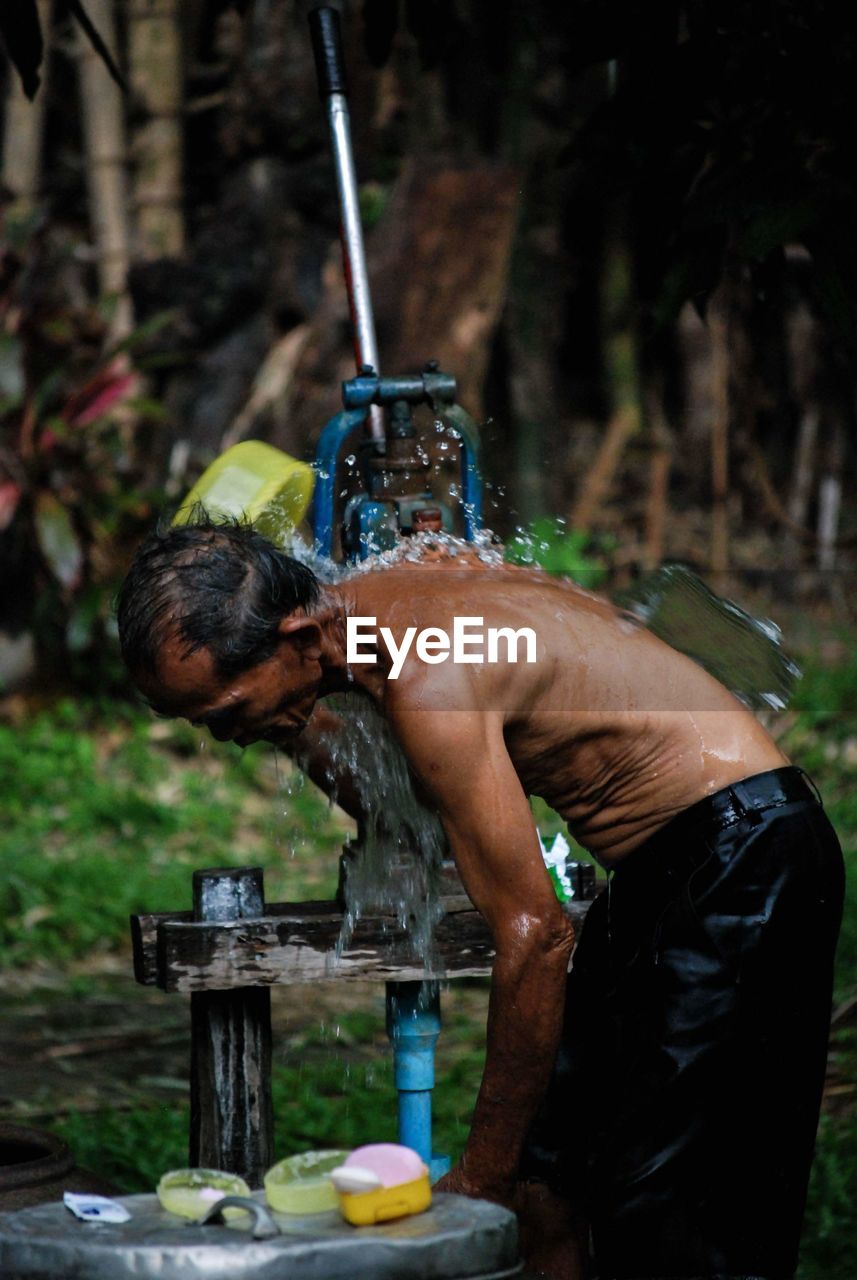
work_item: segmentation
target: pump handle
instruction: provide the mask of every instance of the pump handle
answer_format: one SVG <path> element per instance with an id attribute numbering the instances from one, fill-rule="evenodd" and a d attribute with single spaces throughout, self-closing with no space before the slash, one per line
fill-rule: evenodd
<path id="1" fill-rule="evenodd" d="M 315 60 L 320 96 L 324 98 L 333 94 L 347 94 L 348 90 L 341 38 L 340 16 L 337 9 L 330 7 L 321 7 L 310 11 L 308 17 Z"/>

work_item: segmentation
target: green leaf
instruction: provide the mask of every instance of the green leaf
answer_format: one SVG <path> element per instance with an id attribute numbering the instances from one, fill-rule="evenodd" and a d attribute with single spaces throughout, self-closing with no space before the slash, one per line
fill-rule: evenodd
<path id="1" fill-rule="evenodd" d="M 95 586 L 88 589 L 71 613 L 66 628 L 66 644 L 71 653 L 80 653 L 86 650 L 92 642 L 97 624 L 100 619 L 102 604 L 105 594 L 102 588 Z"/>
<path id="2" fill-rule="evenodd" d="M 23 352 L 22 345 L 18 337 L 12 334 L 0 334 L 0 397 L 14 405 L 21 402 L 25 389 L 25 382 L 23 366 Z"/>
<path id="3" fill-rule="evenodd" d="M 37 495 L 35 506 L 35 519 L 37 538 L 40 550 L 52 573 L 65 589 L 74 589 L 81 580 L 84 562 L 83 550 L 67 510 L 55 495 L 43 491 Z"/>

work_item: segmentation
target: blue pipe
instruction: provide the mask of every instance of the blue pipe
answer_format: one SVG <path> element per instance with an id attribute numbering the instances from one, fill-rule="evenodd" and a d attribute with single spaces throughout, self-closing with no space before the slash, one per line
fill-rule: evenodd
<path id="1" fill-rule="evenodd" d="M 479 465 L 480 441 L 477 427 L 470 415 L 457 403 L 442 406 L 441 415 L 450 422 L 461 438 L 462 496 L 466 539 L 471 542 L 482 525 L 483 518 L 482 503 L 482 483 Z"/>
<path id="2" fill-rule="evenodd" d="M 341 411 L 327 422 L 318 443 L 315 462 L 316 478 L 312 515 L 313 530 L 316 546 L 320 553 L 328 557 L 332 556 L 337 464 L 339 453 L 347 437 L 364 423 L 368 415 L 368 407 Z"/>
<path id="3" fill-rule="evenodd" d="M 435 1155 L 432 1148 L 431 1092 L 435 1084 L 434 1065 L 435 1047 L 441 1027 L 439 986 L 437 982 L 387 982 L 386 987 L 387 1032 L 393 1047 L 395 1084 L 398 1096 L 399 1142 L 417 1152 L 430 1170 L 431 1182 L 437 1181 L 450 1167 L 449 1157 Z"/>

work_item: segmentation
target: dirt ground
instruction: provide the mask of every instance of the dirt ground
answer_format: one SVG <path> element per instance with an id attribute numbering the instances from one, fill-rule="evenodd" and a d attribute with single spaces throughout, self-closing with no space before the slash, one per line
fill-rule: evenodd
<path id="1" fill-rule="evenodd" d="M 104 959 L 96 969 L 77 971 L 73 976 L 40 972 L 16 975 L 0 1000 L 3 1036 L 0 1042 L 0 1112 L 8 1121 L 37 1125 L 50 1124 L 71 1110 L 81 1113 L 171 1102 L 187 1094 L 189 1053 L 189 1003 L 186 997 L 139 986 L 131 976 L 130 957 Z M 359 1010 L 376 1016 L 378 1025 L 370 1051 L 386 1052 L 382 985 L 377 983 L 327 984 L 308 987 L 272 988 L 272 1019 L 275 1056 L 301 1045 L 308 1030 L 335 1026 L 346 1013 Z M 840 1115 L 854 1106 L 857 1096 L 849 1050 L 857 1037 L 857 996 L 835 1010 L 824 1109 Z M 445 1018 L 471 1022 L 476 1037 L 484 1025 L 487 1002 L 486 988 L 452 983 L 442 996 Z M 331 1051 L 346 1058 L 353 1049 L 348 1040 L 331 1039 Z"/>
<path id="2" fill-rule="evenodd" d="M 0 1041 L 0 1115 L 12 1122 L 37 1125 L 48 1124 L 72 1110 L 79 1113 L 173 1101 L 187 1094 L 189 1054 L 189 1000 L 139 985 L 133 980 L 130 957 L 103 959 L 96 968 L 76 970 L 73 975 L 41 972 L 16 974 L 0 998 L 3 1035 Z M 303 1042 L 307 1031 L 336 1026 L 346 1013 L 360 1010 L 378 1018 L 371 1048 L 386 1053 L 382 983 L 329 983 L 306 987 L 272 988 L 272 1023 L 275 1055 L 282 1055 Z M 445 1017 L 472 1021 L 477 1036 L 484 1024 L 488 996 L 484 986 L 452 984 L 442 997 Z M 331 1036 L 331 1051 L 345 1058 L 354 1050 L 347 1037 Z"/>

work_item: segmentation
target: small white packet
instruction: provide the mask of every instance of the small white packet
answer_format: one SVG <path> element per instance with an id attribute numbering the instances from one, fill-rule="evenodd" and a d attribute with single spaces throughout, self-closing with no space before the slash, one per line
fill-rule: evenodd
<path id="1" fill-rule="evenodd" d="M 63 1196 L 64 1204 L 79 1220 L 89 1222 L 104 1222 L 118 1224 L 130 1221 L 131 1213 L 120 1204 L 106 1197 L 92 1194 L 82 1194 L 66 1191 Z"/>

